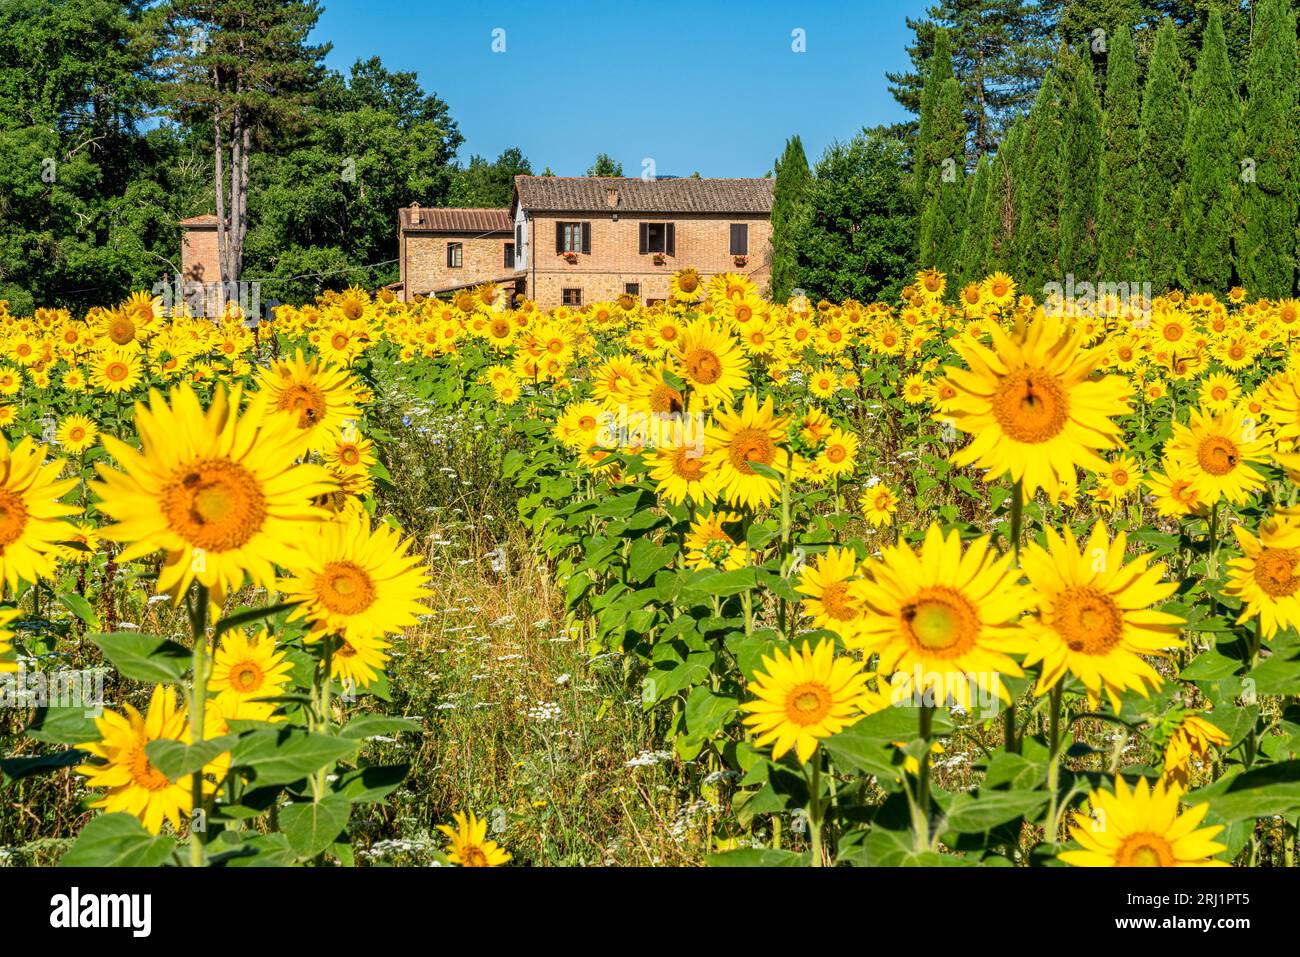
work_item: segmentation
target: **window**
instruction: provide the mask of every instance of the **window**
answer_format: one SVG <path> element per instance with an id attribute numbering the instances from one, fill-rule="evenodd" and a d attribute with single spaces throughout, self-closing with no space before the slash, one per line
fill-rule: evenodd
<path id="1" fill-rule="evenodd" d="M 504 243 L 504 266 L 507 268 L 513 268 L 515 264 L 515 244 L 511 242 Z"/>
<path id="2" fill-rule="evenodd" d="M 556 227 L 556 254 L 571 253 L 583 253 L 587 254 L 591 253 L 590 222 L 557 222 Z"/>
<path id="3" fill-rule="evenodd" d="M 734 256 L 748 256 L 748 224 L 731 224 L 730 229 L 730 254 Z"/>
<path id="4" fill-rule="evenodd" d="M 625 283 L 625 294 L 639 298 L 640 296 L 640 283 Z"/>
<path id="5" fill-rule="evenodd" d="M 515 242 L 516 248 L 521 248 L 523 245 L 523 223 L 516 224 L 515 233 Z"/>
<path id="6" fill-rule="evenodd" d="M 640 224 L 640 254 L 662 253 L 669 255 L 675 255 L 675 223 L 650 222 Z"/>
<path id="7" fill-rule="evenodd" d="M 581 307 L 582 303 L 582 290 L 579 288 L 564 288 L 562 291 L 562 304 L 566 306 Z"/>
<path id="8" fill-rule="evenodd" d="M 463 247 L 461 242 L 449 242 L 447 245 L 447 266 L 450 268 L 460 268 L 462 264 Z"/>

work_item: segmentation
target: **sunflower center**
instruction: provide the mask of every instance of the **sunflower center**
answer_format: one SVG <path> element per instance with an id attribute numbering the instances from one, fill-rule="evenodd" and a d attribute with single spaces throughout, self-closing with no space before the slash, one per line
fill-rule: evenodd
<path id="1" fill-rule="evenodd" d="M 126 345 L 134 340 L 136 331 L 135 325 L 129 318 L 119 317 L 110 324 L 107 331 L 111 341 L 120 346 Z"/>
<path id="2" fill-rule="evenodd" d="M 297 413 L 299 429 L 311 428 L 324 417 L 326 410 L 326 400 L 322 391 L 314 386 L 306 383 L 294 383 L 285 389 L 276 405 L 276 409 Z"/>
<path id="3" fill-rule="evenodd" d="M 835 464 L 845 461 L 847 457 L 847 451 L 843 446 L 836 445 L 828 447 L 825 453 L 828 461 Z"/>
<path id="4" fill-rule="evenodd" d="M 1239 463 L 1240 459 L 1239 451 L 1235 443 L 1223 436 L 1211 435 L 1201 440 L 1197 450 L 1197 460 L 1204 471 L 1215 476 L 1223 476 L 1233 471 Z"/>
<path id="5" fill-rule="evenodd" d="M 241 465 L 227 459 L 198 460 L 178 471 L 162 489 L 161 508 L 171 528 L 191 545 L 204 550 L 218 552 L 236 549 L 246 544 L 262 526 L 267 516 L 266 501 L 257 479 Z"/>
<path id="6" fill-rule="evenodd" d="M 920 590 L 901 610 L 901 619 L 905 635 L 921 650 L 944 657 L 957 656 L 974 644 L 979 631 L 978 617 L 970 602 L 959 592 L 944 586 L 932 586 Z"/>
<path id="7" fill-rule="evenodd" d="M 792 722 L 801 726 L 806 726 L 816 724 L 824 719 L 830 711 L 833 700 L 829 688 L 818 682 L 806 682 L 793 687 L 786 696 L 785 705 L 786 717 Z"/>
<path id="8" fill-rule="evenodd" d="M 727 561 L 735 544 L 730 538 L 718 537 L 709 540 L 701 550 L 705 559 L 713 565 L 721 565 Z"/>
<path id="9" fill-rule="evenodd" d="M 475 867 L 483 867 L 490 866 L 486 855 L 481 847 L 477 845 L 470 845 L 465 847 L 461 850 L 460 855 L 462 866 Z"/>
<path id="10" fill-rule="evenodd" d="M 1110 595 L 1093 586 L 1085 585 L 1067 588 L 1058 594 L 1053 603 L 1053 627 L 1071 651 L 1091 655 L 1105 655 L 1118 643 L 1123 635 L 1123 619 L 1121 610 Z"/>
<path id="11" fill-rule="evenodd" d="M 1300 586 L 1300 577 L 1294 574 L 1297 563 L 1300 559 L 1300 549 L 1286 549 L 1264 548 L 1256 559 L 1253 573 L 1256 583 L 1268 595 L 1275 598 L 1285 597 L 1294 594 Z"/>
<path id="12" fill-rule="evenodd" d="M 512 327 L 508 320 L 502 318 L 498 318 L 493 320 L 490 326 L 490 334 L 496 338 L 505 338 L 510 334 Z"/>
<path id="13" fill-rule="evenodd" d="M 148 761 L 143 743 L 132 750 L 130 757 L 127 763 L 132 777 L 136 785 L 149 791 L 154 792 L 166 789 L 171 783 L 166 776 L 159 771 Z"/>
<path id="14" fill-rule="evenodd" d="M 754 462 L 769 466 L 775 459 L 775 446 L 770 436 L 764 430 L 753 428 L 746 428 L 738 432 L 731 441 L 729 457 L 733 466 L 743 474 L 749 475 L 756 474 L 749 463 Z"/>
<path id="15" fill-rule="evenodd" d="M 699 481 L 703 474 L 703 458 L 698 455 L 692 455 L 689 447 L 683 446 L 674 451 L 672 459 L 673 472 L 679 477 L 691 481 Z"/>
<path id="16" fill-rule="evenodd" d="M 358 450 L 355 446 L 345 445 L 339 450 L 339 458 L 342 463 L 350 466 L 358 464 L 360 460 L 360 454 Z"/>
<path id="17" fill-rule="evenodd" d="M 1029 444 L 1043 443 L 1053 438 L 1063 430 L 1067 421 L 1068 401 L 1059 379 L 1044 370 L 1033 369 L 1014 372 L 1007 376 L 992 398 L 993 413 L 1005 433 L 1014 440 Z"/>
<path id="18" fill-rule="evenodd" d="M 27 523 L 28 510 L 21 496 L 7 488 L 0 488 L 0 554 L 8 546 L 20 538 Z"/>
<path id="19" fill-rule="evenodd" d="M 684 407 L 681 393 L 676 389 L 665 383 L 659 383 L 652 389 L 649 399 L 651 410 L 656 413 L 674 413 L 681 412 Z"/>
<path id="20" fill-rule="evenodd" d="M 848 582 L 839 581 L 831 583 L 825 586 L 820 597 L 820 601 L 826 613 L 830 617 L 840 621 L 849 621 L 856 617 L 857 613 L 850 600 Z"/>
<path id="21" fill-rule="evenodd" d="M 231 669 L 229 680 L 232 688 L 237 692 L 246 693 L 255 691 L 262 686 L 264 679 L 264 673 L 258 665 L 250 661 L 240 663 Z"/>
<path id="22" fill-rule="evenodd" d="M 129 366 L 122 362 L 115 361 L 107 364 L 104 370 L 104 375 L 107 380 L 113 382 L 120 382 L 126 380 L 129 375 Z"/>
<path id="23" fill-rule="evenodd" d="M 1168 841 L 1163 837 L 1148 831 L 1134 834 L 1127 837 L 1116 853 L 1116 862 L 1118 866 L 1133 867 L 1161 867 L 1172 866 L 1175 862 L 1173 851 Z"/>
<path id="24" fill-rule="evenodd" d="M 346 615 L 360 614 L 372 605 L 377 597 L 373 581 L 367 572 L 352 562 L 341 561 L 328 563 L 317 577 L 316 588 L 318 599 L 330 612 Z"/>
<path id="25" fill-rule="evenodd" d="M 711 349 L 697 348 L 688 353 L 685 360 L 687 370 L 692 380 L 703 385 L 709 385 L 718 381 L 722 374 L 723 369 L 721 360 Z"/>
<path id="26" fill-rule="evenodd" d="M 678 278 L 678 285 L 681 290 L 688 293 L 695 291 L 698 287 L 699 281 L 698 275 L 692 272 L 684 272 Z"/>

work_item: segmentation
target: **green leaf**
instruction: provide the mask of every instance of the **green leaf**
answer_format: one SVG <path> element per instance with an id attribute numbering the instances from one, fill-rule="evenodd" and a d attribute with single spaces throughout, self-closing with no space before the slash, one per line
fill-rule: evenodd
<path id="1" fill-rule="evenodd" d="M 807 865 L 810 854 L 771 848 L 744 848 L 705 856 L 708 866 L 721 867 L 794 867 Z"/>
<path id="2" fill-rule="evenodd" d="M 296 865 L 298 857 L 290 846 L 287 836 L 279 832 L 249 837 L 241 841 L 231 851 L 214 854 L 210 862 L 215 866 L 236 867 L 284 867 Z"/>
<path id="3" fill-rule="evenodd" d="M 83 596 L 76 592 L 67 592 L 59 596 L 60 602 L 66 607 L 91 630 L 97 630 L 100 626 L 98 618 L 91 603 Z"/>
<path id="4" fill-rule="evenodd" d="M 735 698 L 719 695 L 702 686 L 696 686 L 690 693 L 685 707 L 686 726 L 691 735 L 702 738 L 707 737 L 720 730 L 738 709 L 738 703 Z"/>
<path id="5" fill-rule="evenodd" d="M 280 809 L 279 816 L 280 826 L 294 852 L 302 859 L 313 858 L 329 847 L 346 827 L 350 815 L 351 803 L 346 794 L 335 792 L 316 802 L 295 803 Z"/>
<path id="6" fill-rule="evenodd" d="M 246 734 L 232 751 L 232 764 L 250 770 L 259 786 L 292 783 L 346 758 L 354 757 L 360 742 L 343 738 L 295 729 L 268 729 Z"/>
<path id="7" fill-rule="evenodd" d="M 192 658 L 191 651 L 175 642 L 160 636 L 134 632 L 116 632 L 89 636 L 121 675 L 147 683 L 177 683 L 188 669 Z"/>
<path id="8" fill-rule="evenodd" d="M 343 774 L 335 786 L 335 791 L 344 795 L 353 803 L 380 803 L 402 783 L 409 771 L 409 764 L 366 766 L 351 770 Z"/>
<path id="9" fill-rule="evenodd" d="M 297 607 L 298 602 L 285 602 L 274 605 L 246 610 L 235 615 L 224 618 L 215 626 L 213 639 L 215 643 L 226 631 L 235 628 L 240 628 L 266 618 L 272 617 Z"/>
<path id="10" fill-rule="evenodd" d="M 361 741 L 378 735 L 389 735 L 404 731 L 419 733 L 422 729 L 420 723 L 414 719 L 376 714 L 363 714 L 353 718 L 339 730 L 338 735 L 344 738 Z"/>
<path id="11" fill-rule="evenodd" d="M 69 749 L 45 755 L 16 757 L 0 760 L 0 783 L 8 784 L 29 776 L 58 770 L 82 763 L 88 756 L 87 752 L 75 749 Z"/>
<path id="12" fill-rule="evenodd" d="M 208 765 L 221 755 L 231 750 L 240 739 L 237 735 L 230 734 L 191 745 L 176 740 L 162 739 L 149 742 L 144 748 L 150 764 L 173 782 L 192 774 Z"/>
<path id="13" fill-rule="evenodd" d="M 135 817 L 124 812 L 115 812 L 96 817 L 82 829 L 75 843 L 63 856 L 59 863 L 60 867 L 153 867 L 161 865 L 172 852 L 176 842 L 170 837 L 151 835 Z"/>
<path id="14" fill-rule="evenodd" d="M 635 583 L 643 582 L 656 572 L 664 568 L 671 562 L 677 551 L 677 545 L 659 545 L 647 538 L 638 538 L 632 544 L 628 558 L 627 575 L 628 581 Z"/>
<path id="15" fill-rule="evenodd" d="M 1190 794 L 1185 798 L 1185 803 L 1193 805 L 1209 798 L 1211 809 L 1225 820 L 1232 821 L 1280 815 L 1292 819 L 1300 810 L 1300 760 L 1292 760 L 1242 773 Z"/>
<path id="16" fill-rule="evenodd" d="M 863 719 L 833 736 L 823 739 L 822 743 L 839 769 L 851 769 L 891 781 L 900 774 L 893 764 L 893 746 L 872 732 Z"/>
<path id="17" fill-rule="evenodd" d="M 1049 796 L 1045 792 L 1025 791 L 1004 791 L 993 790 L 981 792 L 978 797 L 964 793 L 956 796 L 946 819 L 946 827 L 960 833 L 983 833 L 1009 821 L 1022 817 L 1032 818 L 1047 802 Z"/>
<path id="18" fill-rule="evenodd" d="M 100 735 L 92 714 L 82 707 L 39 708 L 25 733 L 28 737 L 47 743 L 75 745 L 98 740 Z"/>

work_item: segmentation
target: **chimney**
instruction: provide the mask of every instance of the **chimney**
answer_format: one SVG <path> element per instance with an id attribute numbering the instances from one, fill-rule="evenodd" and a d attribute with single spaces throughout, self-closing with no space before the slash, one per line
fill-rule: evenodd
<path id="1" fill-rule="evenodd" d="M 410 221 L 413 226 L 423 225 L 424 222 L 422 210 L 418 201 L 412 203 L 410 209 L 411 210 Z"/>
<path id="2" fill-rule="evenodd" d="M 607 187 L 607 203 L 609 207 L 616 208 L 619 202 L 618 193 L 616 187 L 612 184 Z"/>

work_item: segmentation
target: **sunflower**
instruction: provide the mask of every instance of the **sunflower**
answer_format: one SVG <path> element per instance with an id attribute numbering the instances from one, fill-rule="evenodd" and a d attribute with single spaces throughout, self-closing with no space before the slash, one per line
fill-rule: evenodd
<path id="1" fill-rule="evenodd" d="M 208 686 L 222 704 L 232 704 L 237 707 L 240 703 L 270 704 L 255 700 L 281 695 L 289 681 L 293 665 L 283 650 L 277 650 L 273 637 L 264 629 L 251 636 L 242 630 L 232 629 L 225 633 L 214 655 Z"/>
<path id="2" fill-rule="evenodd" d="M 343 473 L 366 473 L 377 461 L 372 441 L 351 430 L 344 430 L 343 434 L 331 437 L 322 452 L 322 460 L 327 467 L 336 472 Z"/>
<path id="3" fill-rule="evenodd" d="M 358 655 L 366 651 L 361 642 L 401 631 L 414 624 L 426 608 L 423 601 L 429 593 L 428 574 L 418 555 L 408 555 L 411 540 L 403 540 L 397 531 L 384 523 L 370 530 L 368 519 L 346 516 L 319 526 L 301 551 L 283 562 L 292 575 L 277 584 L 288 600 L 300 603 L 290 615 L 290 620 L 307 619 L 312 626 L 309 642 L 327 634 L 336 634 L 352 644 Z"/>
<path id="4" fill-rule="evenodd" d="M 190 743 L 190 729 L 186 709 L 177 706 L 175 688 L 155 685 L 147 711 L 143 716 L 130 704 L 124 704 L 124 713 L 107 710 L 95 722 L 100 739 L 77 745 L 105 763 L 79 765 L 75 770 L 87 778 L 87 787 L 107 789 L 105 794 L 90 805 L 111 812 L 126 812 L 140 819 L 147 830 L 157 835 L 165 819 L 179 830 L 182 817 L 188 818 L 192 807 L 192 784 L 188 776 L 173 782 L 151 764 L 146 754 L 146 745 L 159 739 Z M 207 765 L 204 771 L 221 773 L 229 755 L 223 755 Z M 215 790 L 215 784 L 204 779 L 204 789 L 208 794 Z"/>
<path id="5" fill-rule="evenodd" d="M 259 390 L 252 399 L 263 419 L 269 421 L 283 411 L 296 415 L 300 451 L 318 451 L 326 447 L 330 439 L 341 432 L 346 423 L 360 417 L 356 383 L 347 370 L 328 365 L 318 358 L 306 360 L 300 349 L 292 360 L 275 360 L 260 373 Z"/>
<path id="6" fill-rule="evenodd" d="M 777 417 L 773 414 L 773 400 L 770 395 L 760 407 L 754 393 L 747 393 L 739 412 L 717 411 L 715 424 L 706 431 L 706 440 L 711 447 L 708 457 L 709 465 L 718 470 L 721 495 L 731 504 L 754 509 L 765 508 L 780 496 L 781 480 L 761 474 L 752 467 L 757 464 L 773 469 L 779 474 L 785 473 L 790 460 L 787 451 L 780 443 L 785 440 L 786 419 Z"/>
<path id="7" fill-rule="evenodd" d="M 89 565 L 102 546 L 102 540 L 96 527 L 86 523 L 77 523 L 68 526 L 56 548 L 56 552 L 59 558 L 72 564 Z"/>
<path id="8" fill-rule="evenodd" d="M 858 634 L 864 624 L 864 609 L 851 591 L 850 584 L 859 577 L 857 556 L 851 548 L 837 548 L 832 546 L 802 569 L 796 591 L 803 596 L 802 602 L 803 610 L 812 619 L 814 627 L 829 629 L 847 641 Z"/>
<path id="9" fill-rule="evenodd" d="M 118 394 L 131 391 L 140 383 L 142 376 L 142 361 L 139 354 L 114 349 L 102 351 L 90 359 L 90 383 L 99 390 L 109 394 Z"/>
<path id="10" fill-rule="evenodd" d="M 746 566 L 750 560 L 748 544 L 737 541 L 723 526 L 740 523 L 743 517 L 737 512 L 716 511 L 708 515 L 699 517 L 692 522 L 684 543 L 687 550 L 687 565 L 697 569 L 709 569 L 732 570 Z"/>
<path id="11" fill-rule="evenodd" d="M 1104 524 L 1098 521 L 1081 551 L 1071 529 L 1066 525 L 1063 538 L 1050 527 L 1046 529 L 1047 548 L 1031 542 L 1022 554 L 1022 566 L 1038 598 L 1038 617 L 1026 623 L 1036 640 L 1024 663 L 1043 665 L 1035 692 L 1042 695 L 1069 672 L 1079 678 L 1087 690 L 1090 702 L 1095 708 L 1103 689 L 1118 712 L 1118 694 L 1130 689 L 1146 697 L 1147 687 L 1158 688 L 1163 679 L 1143 657 L 1181 646 L 1180 629 L 1184 621 L 1178 616 L 1148 609 L 1170 597 L 1177 590 L 1178 582 L 1162 582 L 1164 564 L 1149 565 L 1152 555 L 1142 555 L 1125 564 L 1126 535 L 1121 531 L 1110 541 Z"/>
<path id="12" fill-rule="evenodd" d="M 1119 447 L 1121 430 L 1110 419 L 1129 412 L 1129 384 L 1124 377 L 1111 375 L 1096 379 L 1091 376 L 1105 356 L 1104 348 L 1084 350 L 1081 332 L 1068 330 L 1059 318 L 1042 316 L 1013 337 L 992 325 L 992 350 L 974 342 L 952 341 L 970 369 L 946 368 L 946 376 L 958 392 L 938 416 L 973 436 L 971 443 L 951 456 L 955 466 L 974 464 L 985 469 L 985 482 L 1007 475 L 1022 483 L 1026 497 L 1043 487 L 1054 501 L 1059 497 L 1061 480 L 1078 466 L 1098 471 L 1106 467 L 1097 450 Z"/>
<path id="13" fill-rule="evenodd" d="M 1016 299 L 1016 284 L 1010 276 L 1002 272 L 996 272 L 985 278 L 981 285 L 982 297 L 998 308 L 1005 308 L 1014 304 Z"/>
<path id="14" fill-rule="evenodd" d="M 343 683 L 365 688 L 373 684 L 384 671 L 388 660 L 387 650 L 392 644 L 380 637 L 370 637 L 355 637 L 351 639 L 341 639 L 331 658 L 331 676 Z"/>
<path id="15" fill-rule="evenodd" d="M 218 388 L 206 412 L 188 384 L 174 388 L 166 399 L 154 390 L 148 403 L 135 403 L 135 420 L 142 444 L 139 451 L 113 436 L 104 435 L 103 444 L 125 471 L 116 471 L 101 462 L 97 467 L 102 480 L 96 486 L 101 510 L 117 521 L 102 532 L 107 539 L 127 544 L 117 560 L 127 562 L 159 550 L 166 554 L 156 588 L 171 595 L 177 603 L 195 579 L 209 589 L 212 603 L 219 606 L 228 591 L 240 587 L 247 576 L 256 584 L 269 587 L 275 580 L 275 567 L 294 553 L 302 536 L 302 523 L 320 521 L 325 514 L 310 504 L 314 497 L 331 492 L 335 484 L 324 467 L 296 463 L 301 435 L 291 417 L 282 413 L 272 418 L 238 414 L 239 392 Z"/>
<path id="16" fill-rule="evenodd" d="M 862 670 L 862 663 L 850 657 L 835 657 L 833 643 L 825 638 L 811 651 L 806 641 L 801 650 L 783 651 L 779 648 L 762 657 L 762 671 L 757 673 L 751 688 L 756 698 L 739 705 L 748 715 L 742 720 L 757 736 L 755 743 L 759 748 L 772 744 L 774 761 L 794 748 L 799 761 L 805 762 L 815 753 L 821 739 L 836 734 L 869 713 L 880 710 L 888 704 L 888 697 L 871 691 L 866 683 L 872 676 Z"/>
<path id="17" fill-rule="evenodd" d="M 706 456 L 707 447 L 692 443 L 685 442 L 678 444 L 663 446 L 656 449 L 650 464 L 650 476 L 656 483 L 657 494 L 668 502 L 679 505 L 688 497 L 697 505 L 716 501 L 720 486 L 721 472 L 709 463 Z"/>
<path id="18" fill-rule="evenodd" d="M 1223 828 L 1219 826 L 1197 829 L 1209 809 L 1208 802 L 1191 807 L 1182 816 L 1178 814 L 1180 789 L 1167 787 L 1163 781 L 1149 787 L 1146 779 L 1139 779 L 1130 792 L 1122 777 L 1116 776 L 1113 793 L 1095 789 L 1088 798 L 1092 813 L 1075 812 L 1070 835 L 1083 847 L 1059 853 L 1059 859 L 1074 866 L 1115 867 L 1228 866 L 1226 862 L 1211 859 L 1227 847 L 1213 840 Z"/>
<path id="19" fill-rule="evenodd" d="M 1188 469 L 1192 477 L 1191 489 L 1208 508 L 1224 497 L 1232 504 L 1244 503 L 1252 491 L 1264 487 L 1264 477 L 1252 466 L 1267 460 L 1270 441 L 1257 433 L 1255 426 L 1239 408 L 1215 415 L 1203 410 L 1191 410 L 1189 425 L 1173 422 L 1173 436 L 1165 445 L 1165 455 L 1179 465 Z"/>
<path id="20" fill-rule="evenodd" d="M 1093 495 L 1106 511 L 1120 505 L 1135 494 L 1143 477 L 1140 463 L 1135 458 L 1121 453 L 1115 457 L 1097 477 L 1098 485 Z"/>
<path id="21" fill-rule="evenodd" d="M 676 272 L 670 280 L 670 291 L 672 298 L 687 302 L 699 299 L 705 290 L 703 282 L 698 272 L 692 267 Z"/>
<path id="22" fill-rule="evenodd" d="M 833 429 L 827 438 L 817 462 L 821 470 L 829 477 L 841 477 L 851 475 L 856 465 L 859 443 L 856 435 L 838 428 Z"/>
<path id="23" fill-rule="evenodd" d="M 491 840 L 486 839 L 487 821 L 478 819 L 471 810 L 467 813 L 458 812 L 453 815 L 455 826 L 437 825 L 438 829 L 451 840 L 451 848 L 447 856 L 451 863 L 464 867 L 489 867 L 503 865 L 511 859 L 511 855 Z"/>
<path id="24" fill-rule="evenodd" d="M 1243 554 L 1229 562 L 1229 580 L 1224 590 L 1243 601 L 1238 624 L 1259 615 L 1263 635 L 1271 640 L 1281 630 L 1300 626 L 1300 529 L 1296 525 L 1273 518 L 1261 524 L 1258 538 L 1241 525 L 1234 525 L 1233 529 Z"/>
<path id="25" fill-rule="evenodd" d="M 1185 792 L 1189 789 L 1193 771 L 1192 760 L 1199 762 L 1207 756 L 1211 748 L 1227 748 L 1232 742 L 1219 727 L 1197 714 L 1186 714 L 1169 739 L 1165 747 L 1163 779 L 1171 790 L 1176 787 Z"/>
<path id="26" fill-rule="evenodd" d="M 13 651 L 14 632 L 8 627 L 21 613 L 19 608 L 0 608 L 0 674 L 19 671 L 19 666 L 16 661 L 10 660 L 10 656 Z"/>
<path id="27" fill-rule="evenodd" d="M 1178 517 L 1203 513 L 1205 510 L 1193 486 L 1194 478 L 1193 470 L 1166 459 L 1164 463 L 1165 473 L 1156 472 L 1151 474 L 1144 480 L 1153 493 L 1157 513 L 1164 517 Z"/>
<path id="28" fill-rule="evenodd" d="M 838 391 L 839 383 L 837 374 L 834 369 L 823 366 L 810 374 L 808 378 L 808 388 L 812 395 L 820 399 L 829 399 Z"/>
<path id="29" fill-rule="evenodd" d="M 1240 387 L 1235 377 L 1222 373 L 1213 373 L 1206 378 L 1201 385 L 1199 392 L 1200 401 L 1203 407 L 1214 413 L 1220 413 L 1230 408 L 1236 401 L 1241 392 Z"/>
<path id="30" fill-rule="evenodd" d="M 692 405 L 696 402 L 708 407 L 730 403 L 735 392 L 744 388 L 749 384 L 746 372 L 749 362 L 735 338 L 715 325 L 709 319 L 701 318 L 692 323 L 684 332 L 672 353 L 679 375 L 690 389 Z"/>
<path id="31" fill-rule="evenodd" d="M 97 440 L 99 431 L 95 422 L 86 416 L 73 414 L 66 417 L 59 423 L 55 435 L 56 440 L 68 453 L 79 454 L 94 446 Z"/>
<path id="32" fill-rule="evenodd" d="M 926 401 L 930 393 L 930 386 L 925 377 L 919 374 L 911 374 L 904 379 L 901 389 L 904 400 L 908 405 L 920 405 Z"/>
<path id="33" fill-rule="evenodd" d="M 903 672 L 901 688 L 914 694 L 931 692 L 940 699 L 951 693 L 961 707 L 970 708 L 972 685 L 1011 700 L 997 675 L 1021 676 L 1021 669 L 1009 655 L 1027 652 L 1030 643 L 1018 619 L 1033 602 L 1011 565 L 1012 555 L 995 556 L 987 536 L 971 542 L 964 551 L 957 531 L 945 537 L 937 524 L 930 525 L 919 554 L 902 541 L 883 550 L 881 560 L 868 559 L 864 577 L 850 586 L 867 611 L 864 627 L 849 645 L 880 654 L 878 669 L 882 674 Z M 969 680 L 951 680 L 955 674 Z"/>
<path id="34" fill-rule="evenodd" d="M 62 519 L 81 511 L 75 506 L 58 501 L 78 483 L 77 478 L 59 479 L 64 463 L 62 459 L 47 462 L 45 458 L 46 447 L 35 443 L 31 437 L 24 437 L 12 449 L 0 436 L 0 575 L 10 592 L 16 591 L 20 580 L 32 583 L 54 576 L 58 542 L 66 537 L 71 527 Z"/>
<path id="35" fill-rule="evenodd" d="M 899 499 L 894 491 L 882 483 L 864 489 L 859 500 L 859 504 L 867 521 L 874 527 L 883 527 L 892 523 Z"/>

